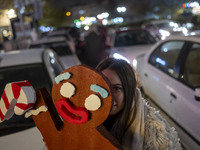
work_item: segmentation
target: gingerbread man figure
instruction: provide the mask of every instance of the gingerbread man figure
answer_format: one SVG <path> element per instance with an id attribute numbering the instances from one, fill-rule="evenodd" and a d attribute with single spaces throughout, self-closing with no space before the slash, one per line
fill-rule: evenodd
<path id="1" fill-rule="evenodd" d="M 57 77 L 52 89 L 52 93 L 53 103 L 61 118 L 60 122 L 58 117 L 54 117 L 54 120 L 58 120 L 53 122 L 52 116 L 49 112 L 43 113 L 33 117 L 35 123 L 38 128 L 42 134 L 45 142 L 49 150 L 62 150 L 66 149 L 73 150 L 80 150 L 78 149 L 87 150 L 92 149 L 96 150 L 109 149 L 107 150 L 116 149 L 120 149 L 115 139 L 100 125 L 105 121 L 109 114 L 111 109 L 112 99 L 109 83 L 103 76 L 103 75 L 87 67 L 79 65 L 79 66 L 71 67 L 62 73 Z M 55 124 L 59 122 L 59 124 Z"/>
<path id="2" fill-rule="evenodd" d="M 52 99 L 46 89 L 36 89 L 36 100 L 33 108 L 26 113 L 27 118 L 31 115 L 37 127 L 41 133 L 44 141 L 48 150 L 107 150 L 111 150 L 122 149 L 118 142 L 102 125 L 109 115 L 112 103 L 112 96 L 110 88 L 109 81 L 99 72 L 95 70 L 88 67 L 81 65 L 77 65 L 79 66 L 74 66 L 66 70 L 56 77 L 55 82 L 52 88 Z M 31 102 L 31 106 L 33 106 L 33 102 Z"/>

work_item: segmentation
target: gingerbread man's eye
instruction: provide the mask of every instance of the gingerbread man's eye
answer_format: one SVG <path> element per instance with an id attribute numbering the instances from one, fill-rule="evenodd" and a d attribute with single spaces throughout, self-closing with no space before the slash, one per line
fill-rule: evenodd
<path id="1" fill-rule="evenodd" d="M 68 98 L 72 97 L 75 93 L 76 89 L 74 85 L 71 83 L 67 82 L 65 83 L 61 86 L 60 93 L 61 95 L 67 98 Z"/>
<path id="2" fill-rule="evenodd" d="M 85 107 L 87 110 L 94 111 L 100 108 L 101 106 L 101 100 L 97 95 L 93 94 L 92 94 L 86 98 L 85 101 Z"/>

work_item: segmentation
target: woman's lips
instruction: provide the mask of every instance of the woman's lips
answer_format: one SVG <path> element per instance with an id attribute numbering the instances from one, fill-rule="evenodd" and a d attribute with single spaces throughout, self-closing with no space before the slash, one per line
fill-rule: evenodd
<path id="1" fill-rule="evenodd" d="M 58 112 L 64 119 L 70 123 L 75 124 L 80 124 L 84 123 L 88 121 L 88 113 L 87 109 L 83 107 L 79 107 L 74 105 L 67 99 L 61 99 L 56 102 L 56 107 Z"/>

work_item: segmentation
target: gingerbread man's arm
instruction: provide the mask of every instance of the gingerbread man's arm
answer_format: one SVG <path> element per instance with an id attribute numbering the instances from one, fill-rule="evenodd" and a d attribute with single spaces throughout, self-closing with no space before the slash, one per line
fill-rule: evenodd
<path id="1" fill-rule="evenodd" d="M 14 114 L 21 115 L 33 108 L 36 101 L 35 94 L 35 90 L 27 80 L 24 81 L 14 82 L 6 84 L 3 94 L 0 100 L 0 123 L 11 118 L 13 115 Z"/>
<path id="2" fill-rule="evenodd" d="M 39 88 L 41 89 L 37 89 L 36 92 L 37 100 L 36 105 L 35 107 L 37 108 L 41 106 L 42 105 L 46 105 L 47 107 L 52 120 L 53 120 L 54 126 L 55 124 L 56 129 L 60 131 L 63 125 L 63 122 L 58 114 L 56 109 L 54 105 L 51 97 L 46 89 L 47 88 Z M 35 120 L 34 118 L 38 116 L 33 116 L 34 122 Z"/>

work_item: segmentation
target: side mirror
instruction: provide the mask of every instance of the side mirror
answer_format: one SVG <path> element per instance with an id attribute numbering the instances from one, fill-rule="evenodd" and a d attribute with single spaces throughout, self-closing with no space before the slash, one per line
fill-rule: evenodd
<path id="1" fill-rule="evenodd" d="M 200 88 L 196 88 L 195 91 L 195 99 L 198 101 L 200 101 Z"/>

